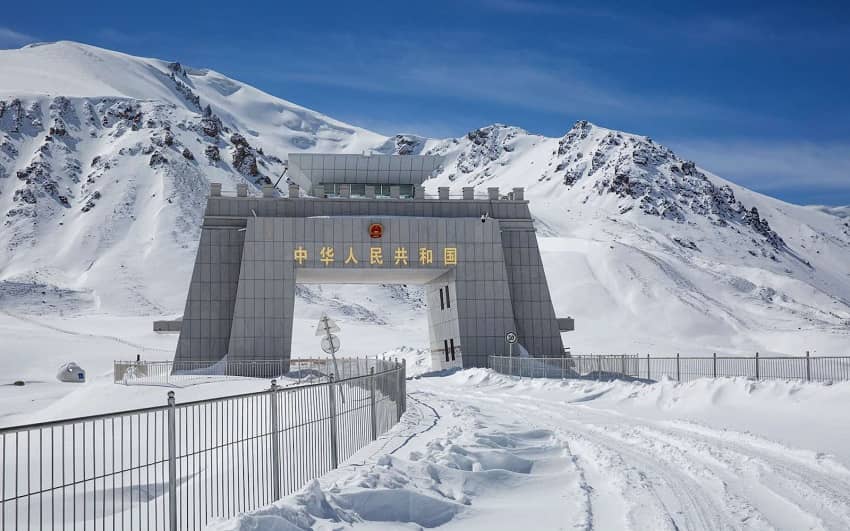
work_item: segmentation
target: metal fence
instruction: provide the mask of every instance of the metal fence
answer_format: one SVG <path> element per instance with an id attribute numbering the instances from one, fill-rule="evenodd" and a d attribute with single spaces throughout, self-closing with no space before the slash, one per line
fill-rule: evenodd
<path id="1" fill-rule="evenodd" d="M 806 356 L 770 356 L 736 357 L 715 355 L 708 357 L 683 357 L 679 356 L 661 357 L 630 355 L 579 355 L 545 358 L 492 356 L 488 359 L 491 368 L 503 374 L 527 377 L 607 379 L 614 378 L 633 378 L 649 380 L 659 380 L 666 378 L 678 381 L 689 381 L 697 378 L 742 377 L 759 380 L 764 379 L 798 380 L 828 382 L 850 380 L 850 356 L 810 356 L 807 352 Z"/>
<path id="2" fill-rule="evenodd" d="M 366 361 L 366 375 L 281 389 L 274 380 L 269 390 L 213 399 L 179 403 L 171 390 L 164 406 L 0 429 L 0 529 L 69 529 L 128 529 L 151 530 L 202 529 L 212 518 L 225 518 L 262 506 L 296 490 L 312 479 L 334 468 L 397 423 L 406 408 L 405 364 L 374 358 Z"/>
<path id="3" fill-rule="evenodd" d="M 339 358 L 335 361 L 329 358 L 297 358 L 289 361 L 289 371 L 285 360 L 224 360 L 213 363 L 207 360 L 155 361 L 144 360 L 126 361 L 114 361 L 114 380 L 115 384 L 134 385 L 156 385 L 182 387 L 243 377 L 248 378 L 278 378 L 280 383 L 311 383 L 327 380 L 330 374 L 334 373 L 339 380 L 368 374 L 372 360 L 365 358 Z"/>
<path id="4" fill-rule="evenodd" d="M 682 381 L 706 377 L 744 377 L 758 380 L 765 379 L 796 380 L 829 382 L 850 380 L 850 356 L 810 356 L 807 352 L 806 356 L 770 356 L 734 357 L 729 356 L 683 357 L 678 355 L 669 357 L 655 357 L 647 355 L 641 359 L 636 377 L 654 380 L 665 378 Z"/>
<path id="5" fill-rule="evenodd" d="M 552 357 L 548 358 L 524 357 L 490 356 L 488 365 L 499 373 L 524 377 L 565 378 L 614 378 L 626 376 L 633 376 L 637 373 L 638 359 L 635 355 L 599 355 L 592 356 Z"/>

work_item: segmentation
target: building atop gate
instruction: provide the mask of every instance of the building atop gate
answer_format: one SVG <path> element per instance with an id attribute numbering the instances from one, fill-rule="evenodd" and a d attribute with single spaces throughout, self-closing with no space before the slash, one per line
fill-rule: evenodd
<path id="1" fill-rule="evenodd" d="M 393 197 L 393 187 L 398 187 L 398 195 L 402 198 L 412 198 L 416 189 L 438 169 L 443 159 L 439 156 L 357 155 L 339 154 L 315 154 L 300 153 L 289 155 L 288 164 L 291 179 L 304 184 L 308 195 L 320 197 L 341 197 L 347 185 L 348 196 L 353 198 L 382 197 Z M 371 186 L 374 192 L 371 196 L 367 194 L 367 186 Z"/>
<path id="2" fill-rule="evenodd" d="M 440 156 L 290 154 L 290 180 L 287 197 L 281 197 L 270 184 L 263 187 L 261 196 L 249 196 L 247 185 L 238 185 L 235 196 L 223 195 L 220 184 L 212 183 L 174 361 L 265 360 L 290 360 L 296 284 L 312 283 L 419 284 L 426 286 L 429 343 L 435 368 L 487 366 L 488 355 L 507 355 L 506 332 L 516 332 L 520 346 L 532 356 L 563 356 L 562 328 L 572 328 L 572 321 L 556 319 L 527 202 L 521 187 L 503 194 L 497 187 L 478 192 L 468 186 L 455 198 L 446 187 L 438 188 L 437 196 L 426 196 L 422 183 L 440 168 Z"/>

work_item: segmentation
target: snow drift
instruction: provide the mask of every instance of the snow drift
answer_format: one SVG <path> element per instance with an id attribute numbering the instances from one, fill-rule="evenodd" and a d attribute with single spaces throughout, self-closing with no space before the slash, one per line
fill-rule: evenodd
<path id="1" fill-rule="evenodd" d="M 682 384 L 668 381 L 650 385 L 639 383 L 536 380 L 512 378 L 479 368 L 444 377 L 415 379 L 409 386 L 410 406 L 403 423 L 352 459 L 351 463 L 270 506 L 211 526 L 218 531 L 261 529 L 416 529 L 440 526 L 446 529 L 559 529 L 841 529 L 850 524 L 848 428 L 844 404 L 850 396 L 850 386 L 779 382 L 754 382 L 735 379 L 703 380 Z"/>

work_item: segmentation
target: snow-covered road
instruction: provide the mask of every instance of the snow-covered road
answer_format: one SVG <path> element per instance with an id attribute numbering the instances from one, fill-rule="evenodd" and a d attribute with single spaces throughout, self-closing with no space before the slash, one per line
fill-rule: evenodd
<path id="1" fill-rule="evenodd" d="M 848 413 L 843 413 L 850 387 L 727 380 L 680 385 L 668 382 L 652 385 L 621 383 L 522 381 L 475 369 L 447 377 L 423 378 L 410 382 L 409 410 L 402 424 L 343 466 L 301 492 L 268 509 L 215 525 L 216 529 L 264 529 L 337 528 L 392 529 L 442 526 L 447 529 L 850 529 L 850 476 L 846 453 L 823 451 L 848 446 Z M 750 416 L 758 432 L 726 428 L 727 424 L 745 423 Z M 843 416 L 845 426 L 832 425 Z M 809 410 L 811 419 L 798 416 Z"/>

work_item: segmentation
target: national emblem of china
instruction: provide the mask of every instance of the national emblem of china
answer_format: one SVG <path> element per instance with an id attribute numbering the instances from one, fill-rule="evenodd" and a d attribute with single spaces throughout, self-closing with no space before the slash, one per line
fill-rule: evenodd
<path id="1" fill-rule="evenodd" d="M 383 233 L 383 228 L 381 224 L 377 223 L 374 223 L 369 226 L 369 234 L 370 238 L 374 239 L 381 238 Z"/>

